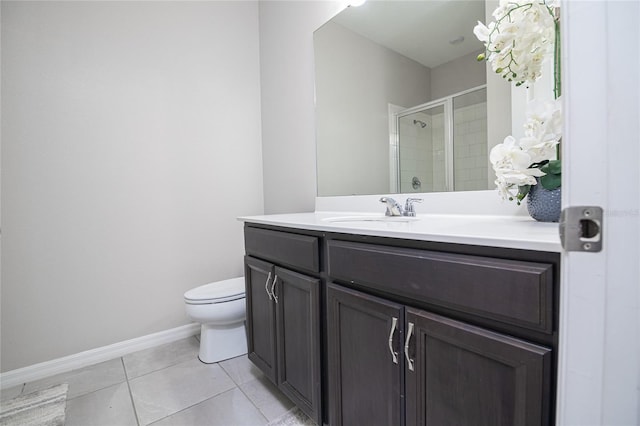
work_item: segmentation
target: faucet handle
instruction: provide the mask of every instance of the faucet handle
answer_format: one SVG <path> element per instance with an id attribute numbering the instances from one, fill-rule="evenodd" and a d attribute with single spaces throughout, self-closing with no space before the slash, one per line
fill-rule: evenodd
<path id="1" fill-rule="evenodd" d="M 405 209 L 404 207 L 405 215 L 406 216 L 416 217 L 416 213 L 414 207 L 414 203 L 419 203 L 423 201 L 423 199 L 419 198 L 407 198 L 405 204 Z"/>

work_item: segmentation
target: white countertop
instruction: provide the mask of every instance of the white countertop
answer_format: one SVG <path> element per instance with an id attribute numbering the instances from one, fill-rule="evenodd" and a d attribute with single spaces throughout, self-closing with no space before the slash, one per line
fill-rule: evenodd
<path id="1" fill-rule="evenodd" d="M 417 220 L 407 221 L 388 221 L 379 213 L 317 211 L 310 213 L 298 213 L 240 217 L 238 219 L 245 222 L 308 230 L 361 235 L 376 236 L 429 241 L 553 252 L 561 252 L 561 247 L 557 223 L 542 223 L 525 216 L 472 215 L 458 214 L 417 214 Z"/>

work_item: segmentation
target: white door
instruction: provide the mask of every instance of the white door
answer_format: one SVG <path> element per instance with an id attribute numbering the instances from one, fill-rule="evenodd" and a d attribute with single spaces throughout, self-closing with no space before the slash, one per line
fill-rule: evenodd
<path id="1" fill-rule="evenodd" d="M 604 208 L 603 249 L 600 253 L 564 252 L 562 256 L 562 274 L 557 419 L 557 425 L 640 425 L 640 271 L 640 215 L 640 153 L 639 149 L 640 121 L 640 68 L 637 61 L 640 56 L 640 3 L 636 1 L 596 1 L 564 0 L 562 6 L 563 66 L 563 88 L 565 119 L 565 136 L 563 140 L 563 206 L 595 205 Z"/>

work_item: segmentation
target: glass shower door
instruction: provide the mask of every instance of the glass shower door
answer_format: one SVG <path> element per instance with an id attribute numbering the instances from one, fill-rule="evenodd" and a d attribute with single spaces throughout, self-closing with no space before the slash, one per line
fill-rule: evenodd
<path id="1" fill-rule="evenodd" d="M 396 182 L 391 182 L 392 189 L 400 193 L 484 190 L 488 189 L 489 163 L 488 159 L 486 87 L 479 87 L 455 94 L 446 98 L 410 108 L 393 112 L 395 119 L 391 139 L 392 163 L 390 175 L 396 177 Z"/>
<path id="2" fill-rule="evenodd" d="M 398 187 L 401 193 L 420 192 L 440 192 L 449 190 L 447 172 L 448 152 L 448 133 L 445 118 L 445 103 L 441 103 L 415 111 L 408 110 L 398 116 L 398 146 L 399 150 L 398 163 Z"/>

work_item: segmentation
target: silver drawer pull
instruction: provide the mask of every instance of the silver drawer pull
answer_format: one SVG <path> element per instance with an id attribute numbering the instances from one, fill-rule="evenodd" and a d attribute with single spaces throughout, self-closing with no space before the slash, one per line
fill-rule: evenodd
<path id="1" fill-rule="evenodd" d="M 388 341 L 389 349 L 392 355 L 393 363 L 398 364 L 397 354 L 398 353 L 393 350 L 393 336 L 395 332 L 397 325 L 398 320 L 396 317 L 392 317 L 392 323 L 391 330 L 390 332 Z"/>
<path id="2" fill-rule="evenodd" d="M 413 323 L 409 322 L 408 325 L 408 329 L 407 336 L 405 344 L 404 349 L 405 356 L 407 361 L 408 367 L 410 371 L 414 371 L 414 364 L 413 360 L 409 357 L 409 347 L 410 339 L 412 335 L 414 327 Z"/>
<path id="3" fill-rule="evenodd" d="M 274 277 L 271 288 L 271 293 L 276 304 L 277 302 L 278 304 L 278 299 L 275 293 L 275 288 L 278 277 L 277 274 Z"/>
<path id="4" fill-rule="evenodd" d="M 267 279 L 265 283 L 265 288 L 266 292 L 269 297 L 270 300 L 272 300 L 272 295 L 269 290 L 269 282 L 271 278 L 271 272 L 269 272 L 268 275 Z"/>

